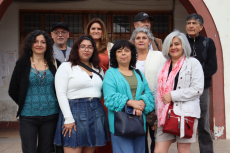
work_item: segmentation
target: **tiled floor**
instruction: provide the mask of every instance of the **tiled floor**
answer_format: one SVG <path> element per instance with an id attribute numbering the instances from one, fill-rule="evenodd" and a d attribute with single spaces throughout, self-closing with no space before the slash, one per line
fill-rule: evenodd
<path id="1" fill-rule="evenodd" d="M 213 141 L 214 145 L 214 153 L 230 153 L 230 140 L 215 140 Z M 192 144 L 191 148 L 190 153 L 199 153 L 199 151 L 198 140 L 197 142 Z M 173 145 L 171 145 L 169 153 L 177 153 L 177 147 L 175 142 Z"/>
<path id="2" fill-rule="evenodd" d="M 19 131 L 0 131 L 0 153 L 22 153 L 21 148 L 21 144 L 19 135 Z M 217 153 L 230 153 L 230 140 L 214 140 L 214 152 Z M 198 141 L 197 143 L 192 144 L 191 148 L 191 152 L 189 153 L 199 153 Z M 175 142 L 174 144 L 172 144 L 170 148 L 169 153 L 177 153 L 177 149 L 176 144 Z"/>
<path id="3" fill-rule="evenodd" d="M 21 148 L 21 141 L 19 135 L 19 131 L 0 131 L 0 153 L 22 153 Z"/>

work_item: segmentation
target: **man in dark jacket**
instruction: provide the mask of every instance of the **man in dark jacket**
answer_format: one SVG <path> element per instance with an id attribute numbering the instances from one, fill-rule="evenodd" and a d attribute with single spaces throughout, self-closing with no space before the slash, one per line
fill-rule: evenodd
<path id="1" fill-rule="evenodd" d="M 187 37 L 191 47 L 192 53 L 191 51 L 191 56 L 194 57 L 199 60 L 203 68 L 205 78 L 204 83 L 204 89 L 203 93 L 200 98 L 201 117 L 198 121 L 198 128 L 199 138 L 198 136 L 199 143 L 200 153 L 213 153 L 213 144 L 212 137 L 210 132 L 209 119 L 209 107 L 210 99 L 209 88 L 211 85 L 211 77 L 216 73 L 217 69 L 216 47 L 215 46 L 214 41 L 210 38 L 205 37 L 200 34 L 200 32 L 203 28 L 203 17 L 198 14 L 193 14 L 189 15 L 186 20 L 186 26 Z"/>

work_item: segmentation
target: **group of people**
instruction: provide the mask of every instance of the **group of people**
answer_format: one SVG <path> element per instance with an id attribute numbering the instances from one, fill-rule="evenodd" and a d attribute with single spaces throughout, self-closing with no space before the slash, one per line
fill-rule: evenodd
<path id="1" fill-rule="evenodd" d="M 13 72 L 9 88 L 9 94 L 18 105 L 19 127 L 23 153 L 50 153 L 54 144 L 58 146 L 62 146 L 65 153 L 113 153 L 167 153 L 170 146 L 173 142 L 177 142 L 178 152 L 183 153 L 190 153 L 191 143 L 196 141 L 197 128 L 199 136 L 200 153 L 213 153 L 213 146 L 209 126 L 209 88 L 211 84 L 211 76 L 217 71 L 216 49 L 212 39 L 203 36 L 199 33 L 203 28 L 203 18 L 198 14 L 192 14 L 188 16 L 185 27 L 188 35 L 175 30 L 165 38 L 163 45 L 161 39 L 155 38 L 150 30 L 152 18 L 147 13 L 141 12 L 134 17 L 134 25 L 135 29 L 132 34 L 130 40 L 120 40 L 114 44 L 109 42 L 105 24 L 98 18 L 91 19 L 86 28 L 85 35 L 78 38 L 70 49 L 66 44 L 69 34 L 68 26 L 65 22 L 54 23 L 52 27 L 51 38 L 46 32 L 39 30 L 32 31 L 25 39 L 22 48 L 23 54 L 17 62 Z M 133 115 L 143 118 L 143 128 L 146 134 L 141 136 L 129 136 L 117 135 L 115 129 L 115 113 L 123 111 L 125 107 L 132 108 Z M 177 115 L 181 116 L 180 136 L 164 132 L 164 128 L 168 115 L 168 108 L 173 106 L 172 111 Z M 183 117 L 190 117 L 194 118 L 192 125 L 193 132 L 191 138 L 185 138 L 184 124 Z M 152 126 L 146 125 L 146 115 L 152 111 L 156 111 L 157 119 Z M 151 139 L 150 151 L 148 147 L 148 132 Z"/>

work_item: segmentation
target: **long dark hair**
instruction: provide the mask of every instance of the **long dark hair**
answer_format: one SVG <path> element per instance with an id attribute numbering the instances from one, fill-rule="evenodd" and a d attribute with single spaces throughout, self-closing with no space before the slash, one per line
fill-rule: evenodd
<path id="1" fill-rule="evenodd" d="M 116 42 L 112 48 L 110 52 L 110 66 L 114 68 L 118 68 L 118 63 L 116 57 L 116 51 L 121 48 L 122 48 L 122 49 L 126 47 L 131 50 L 131 60 L 129 66 L 129 68 L 130 70 L 135 69 L 137 58 L 137 51 L 134 45 L 127 40 L 120 40 Z"/>
<path id="2" fill-rule="evenodd" d="M 73 45 L 69 56 L 69 60 L 67 61 L 70 61 L 72 66 L 77 65 L 81 64 L 80 63 L 79 51 L 80 45 L 83 40 L 89 40 L 92 44 L 92 46 L 94 49 L 93 53 L 90 59 L 89 58 L 89 62 L 93 65 L 93 67 L 99 70 L 100 73 L 100 69 L 101 70 L 99 65 L 100 61 L 98 54 L 98 51 L 96 47 L 96 44 L 93 38 L 89 35 L 85 35 L 80 37 L 75 41 Z"/>
<path id="3" fill-rule="evenodd" d="M 48 62 L 52 62 L 54 61 L 53 54 L 53 41 L 51 37 L 44 31 L 40 30 L 36 30 L 28 34 L 26 38 L 24 39 L 23 44 L 21 48 L 22 54 L 20 58 L 27 57 L 31 57 L 33 55 L 32 46 L 33 45 L 35 41 L 37 36 L 42 35 L 45 37 L 46 43 L 46 50 L 44 56 L 45 61 Z"/>

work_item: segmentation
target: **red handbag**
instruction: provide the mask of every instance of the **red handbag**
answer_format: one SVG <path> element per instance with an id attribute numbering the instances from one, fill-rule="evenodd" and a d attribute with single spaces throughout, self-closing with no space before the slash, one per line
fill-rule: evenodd
<path id="1" fill-rule="evenodd" d="M 170 104 L 167 112 L 165 124 L 163 128 L 163 132 L 175 135 L 180 136 L 180 128 L 181 120 L 181 116 L 175 114 L 173 110 L 173 103 L 171 102 Z M 183 138 L 191 138 L 193 134 L 193 129 L 195 118 L 193 117 L 184 117 L 184 128 L 185 134 Z"/>

